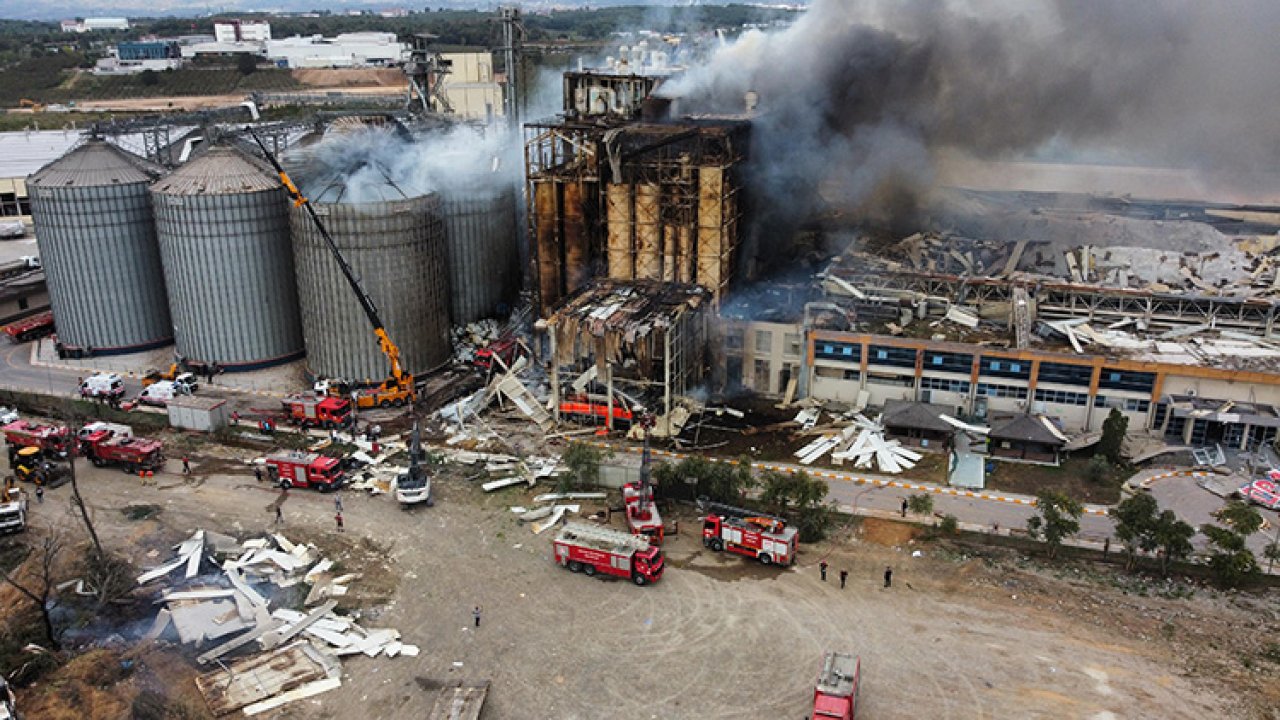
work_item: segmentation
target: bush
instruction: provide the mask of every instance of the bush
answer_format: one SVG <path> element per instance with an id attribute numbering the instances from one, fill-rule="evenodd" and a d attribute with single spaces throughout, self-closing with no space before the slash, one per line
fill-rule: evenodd
<path id="1" fill-rule="evenodd" d="M 938 526 L 938 530 L 942 535 L 951 536 L 957 535 L 959 531 L 958 520 L 955 515 L 947 514 L 941 520 Z"/>
<path id="2" fill-rule="evenodd" d="M 1102 483 L 1109 477 L 1111 466 L 1107 459 L 1100 455 L 1095 455 L 1089 462 L 1086 468 L 1086 476 L 1089 481 L 1096 483 Z"/>

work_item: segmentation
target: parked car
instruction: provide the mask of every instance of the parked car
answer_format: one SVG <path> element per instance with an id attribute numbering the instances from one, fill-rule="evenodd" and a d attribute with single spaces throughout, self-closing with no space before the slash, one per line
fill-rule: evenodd
<path id="1" fill-rule="evenodd" d="M 19 413 L 15 408 L 0 407 L 0 425 L 7 425 L 17 421 L 20 417 Z"/>

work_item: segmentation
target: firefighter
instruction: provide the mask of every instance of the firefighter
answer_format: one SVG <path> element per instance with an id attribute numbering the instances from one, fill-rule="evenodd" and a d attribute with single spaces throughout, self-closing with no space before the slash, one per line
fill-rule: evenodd
<path id="1" fill-rule="evenodd" d="M 884 578 L 884 588 L 891 588 L 892 577 L 893 571 L 891 566 L 886 566 L 883 576 Z"/>
<path id="2" fill-rule="evenodd" d="M 821 580 L 826 583 L 827 577 L 827 572 L 828 564 L 824 558 L 819 564 Z"/>
<path id="3" fill-rule="evenodd" d="M 839 573 L 840 587 L 842 590 L 845 589 L 847 578 L 849 573 L 846 569 L 841 569 Z"/>

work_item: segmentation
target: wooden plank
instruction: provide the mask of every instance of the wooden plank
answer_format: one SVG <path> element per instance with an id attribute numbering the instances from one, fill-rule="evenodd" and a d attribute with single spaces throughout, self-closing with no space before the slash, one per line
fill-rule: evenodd
<path id="1" fill-rule="evenodd" d="M 266 700 L 246 706 L 243 710 L 244 714 L 250 716 L 276 708 L 291 702 L 307 698 L 340 687 L 341 683 L 340 678 L 328 678 L 306 684 Z"/>
<path id="2" fill-rule="evenodd" d="M 322 656 L 307 643 L 295 643 L 272 652 L 263 653 L 239 660 L 227 666 L 201 674 L 196 677 L 196 685 L 209 708 L 216 715 L 224 715 L 326 676 L 329 670 L 321 660 Z"/>
<path id="3" fill-rule="evenodd" d="M 459 681 L 451 686 L 442 688 L 426 720 L 478 720 L 490 687 L 490 680 L 477 681 Z"/>

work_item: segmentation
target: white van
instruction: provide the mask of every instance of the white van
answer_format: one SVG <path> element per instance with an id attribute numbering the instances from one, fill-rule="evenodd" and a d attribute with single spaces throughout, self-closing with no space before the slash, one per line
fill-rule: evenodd
<path id="1" fill-rule="evenodd" d="M 175 381 L 159 381 L 144 388 L 138 399 L 141 403 L 158 406 L 164 406 L 176 396 L 187 395 L 191 394 L 188 385 L 176 383 Z"/>
<path id="2" fill-rule="evenodd" d="M 120 398 L 125 394 L 125 390 L 122 379 L 116 373 L 99 373 L 85 379 L 80 383 L 79 391 L 82 397 L 93 398 Z"/>

